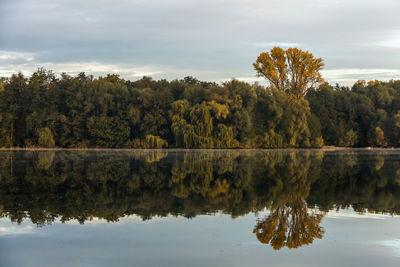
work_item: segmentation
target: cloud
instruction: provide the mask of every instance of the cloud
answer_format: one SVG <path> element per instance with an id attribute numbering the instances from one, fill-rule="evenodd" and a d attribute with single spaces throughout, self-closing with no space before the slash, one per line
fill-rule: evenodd
<path id="1" fill-rule="evenodd" d="M 298 43 L 280 42 L 255 42 L 253 43 L 247 43 L 248 45 L 252 45 L 258 47 L 272 48 L 277 46 L 279 47 L 288 48 L 292 47 L 296 47 L 298 48 L 302 46 Z"/>
<path id="2" fill-rule="evenodd" d="M 251 64 L 260 53 L 277 45 L 284 47 L 300 47 L 324 59 L 328 69 L 397 69 L 400 55 L 400 41 L 397 37 L 400 30 L 398 15 L 400 4 L 399 0 L 356 0 L 352 1 L 310 0 L 251 0 L 247 1 L 229 0 L 117 0 L 113 1 L 43 0 L 34 1 L 26 0 L 3 0 L 0 6 L 0 50 L 25 54 L 25 59 L 20 55 L 14 57 L 1 58 L 2 73 L 17 69 L 29 69 L 45 65 L 53 69 L 75 67 L 99 72 L 111 70 L 126 72 L 128 77 L 150 73 L 156 77 L 175 78 L 191 75 L 206 80 L 222 80 L 228 77 L 246 77 L 254 74 Z M 34 60 L 26 62 L 30 54 L 34 54 Z M 348 80 L 346 76 L 338 78 Z M 88 64 L 94 64 L 91 69 Z"/>
<path id="3" fill-rule="evenodd" d="M 378 47 L 379 46 L 388 47 L 396 48 L 400 48 L 400 33 L 396 32 L 398 33 L 394 33 L 392 37 L 388 39 L 377 42 Z"/>
<path id="4" fill-rule="evenodd" d="M 95 61 L 77 61 L 55 62 L 49 62 L 37 60 L 37 55 L 34 53 L 24 53 L 2 50 L 0 53 L 0 77 L 8 77 L 16 73 L 21 72 L 26 75 L 30 75 L 39 68 L 44 68 L 53 71 L 57 74 L 66 73 L 71 75 L 75 75 L 83 72 L 97 76 L 104 76 L 108 74 L 117 74 L 126 79 L 135 80 L 145 76 L 149 76 L 158 79 L 170 79 L 168 80 L 179 79 L 188 76 L 192 76 L 206 80 L 212 77 L 212 79 L 217 80 L 218 74 L 214 69 L 176 68 L 164 65 L 156 65 L 134 66 L 131 64 L 124 63 L 114 64 Z"/>
<path id="5" fill-rule="evenodd" d="M 251 77 L 236 77 L 224 79 L 221 81 L 230 81 L 231 79 L 235 79 L 237 80 L 246 82 L 250 83 L 259 82 L 257 83 L 262 83 L 266 80 L 265 79 L 253 76 L 254 77 L 249 76 Z"/>
<path id="6" fill-rule="evenodd" d="M 34 55 L 32 53 L 28 53 L 9 51 L 4 51 L 0 50 L 0 60 L 5 61 L 3 60 L 11 61 L 18 60 L 27 61 L 31 61 L 34 59 Z"/>
<path id="7" fill-rule="evenodd" d="M 163 73 L 162 71 L 154 69 L 150 66 L 138 67 L 132 67 L 131 65 L 123 64 L 107 64 L 94 61 L 88 62 L 37 62 L 34 53 L 25 53 L 1 50 L 0 53 L 0 76 L 10 76 L 11 74 L 21 72 L 28 75 L 36 71 L 39 66 L 49 70 L 53 70 L 59 73 L 64 72 L 70 74 L 77 74 L 81 72 L 89 73 L 98 76 L 105 75 L 111 73 L 116 73 L 128 78 L 132 78 L 146 76 L 150 76 Z"/>
<path id="8" fill-rule="evenodd" d="M 35 53 L 9 51 L 0 50 L 0 76 L 10 76 L 15 73 L 21 72 L 26 75 L 30 75 L 40 67 L 53 71 L 59 74 L 64 72 L 68 74 L 73 75 L 83 72 L 97 76 L 104 76 L 108 74 L 117 74 L 126 79 L 135 80 L 145 76 L 149 76 L 157 79 L 164 78 L 171 80 L 188 76 L 193 76 L 205 80 L 211 79 L 217 82 L 225 82 L 234 79 L 251 83 L 257 82 L 263 84 L 267 84 L 265 79 L 256 77 L 255 75 L 242 76 L 238 75 L 237 76 L 231 75 L 226 69 L 224 73 L 215 69 L 187 68 L 176 68 L 164 65 L 132 66 L 132 64 L 123 63 L 115 64 L 92 61 L 42 62 L 38 60 Z M 359 80 L 378 80 L 387 81 L 393 79 L 400 79 L 400 69 L 331 69 L 321 71 L 325 80 L 332 84 L 338 83 L 342 85 L 350 86 Z M 219 78 L 218 75 L 225 75 L 226 78 Z"/>
<path id="9" fill-rule="evenodd" d="M 352 85 L 359 80 L 364 80 L 368 81 L 373 80 L 377 80 L 386 81 L 400 79 L 400 69 L 332 69 L 328 70 L 322 70 L 321 72 L 324 79 L 329 83 L 333 85 L 337 83 L 341 85 L 348 86 Z M 240 77 L 232 77 L 238 80 L 247 82 L 252 83 L 257 82 L 261 84 L 266 84 L 266 79 L 253 76 L 246 76 Z M 225 78 L 220 81 L 227 81 L 231 80 L 231 78 Z"/>
<path id="10" fill-rule="evenodd" d="M 400 79 L 400 69 L 333 69 L 329 70 L 323 70 L 322 74 L 325 80 L 332 84 L 338 83 L 342 85 L 350 85 L 354 84 L 357 80 L 364 80 L 368 81 L 371 80 L 375 80 L 388 81 L 394 79 Z"/>

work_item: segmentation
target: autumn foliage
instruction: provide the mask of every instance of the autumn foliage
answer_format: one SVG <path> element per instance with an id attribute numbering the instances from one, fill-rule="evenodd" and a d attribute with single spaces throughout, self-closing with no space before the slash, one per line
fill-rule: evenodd
<path id="1" fill-rule="evenodd" d="M 266 78 L 272 86 L 279 90 L 291 93 L 300 98 L 304 97 L 307 93 L 309 89 L 313 88 L 323 81 L 320 71 L 324 65 L 322 58 L 316 58 L 309 52 L 301 50 L 297 48 L 290 48 L 286 50 L 279 47 L 275 47 L 269 52 L 261 53 L 253 65 L 257 72 L 257 76 Z"/>

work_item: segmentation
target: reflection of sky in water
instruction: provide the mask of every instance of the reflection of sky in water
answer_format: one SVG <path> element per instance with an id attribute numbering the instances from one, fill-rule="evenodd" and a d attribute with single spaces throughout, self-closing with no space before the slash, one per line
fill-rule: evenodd
<path id="1" fill-rule="evenodd" d="M 356 212 L 351 208 L 347 209 L 342 209 L 339 211 L 334 210 L 330 211 L 327 213 L 326 217 L 333 218 L 340 218 L 347 219 L 345 218 L 364 219 L 366 218 L 371 219 L 384 219 L 391 218 L 392 216 L 387 214 L 383 214 L 373 213 L 366 212 L 361 214 Z"/>
<path id="2" fill-rule="evenodd" d="M 59 152 L 15 154 L 17 161 L 11 161 L 3 154 L 2 190 L 0 208 L 4 217 L 0 220 L 0 266 L 250 266 L 399 266 L 400 217 L 366 212 L 360 215 L 351 209 L 323 212 L 332 207 L 346 207 L 352 205 L 359 211 L 373 210 L 400 213 L 400 188 L 394 178 L 400 168 L 400 154 L 392 152 L 386 154 L 359 152 L 328 153 L 315 155 L 302 150 L 297 153 L 275 152 L 248 153 L 220 152 L 212 155 L 208 152 L 160 154 L 146 153 L 120 154 L 112 152 L 80 154 Z M 169 213 L 195 217 L 191 219 L 172 216 L 160 217 Z M 95 217 L 119 220 L 116 224 Z M 52 222 L 50 226 L 37 227 L 32 221 L 40 225 Z M 10 218 L 24 222 L 20 225 L 11 222 Z M 330 172 L 330 166 L 337 166 L 338 172 Z M 210 177 L 205 186 L 203 177 Z M 67 219 L 68 223 L 60 223 L 61 218 Z M 111 166 L 105 171 L 100 170 L 104 166 Z M 140 218 L 153 218 L 146 222 Z M 215 210 L 222 211 L 210 215 Z M 322 211 L 315 210 L 318 205 Z M 83 226 L 78 220 L 86 222 Z M 181 172 L 184 176 L 174 175 Z M 138 214 L 129 216 L 123 214 Z"/>
<path id="3" fill-rule="evenodd" d="M 0 236 L 11 235 L 25 234 L 29 234 L 34 232 L 34 227 L 30 225 L 24 226 L 10 225 L 10 226 L 5 223 L 2 222 L 1 226 L 0 227 Z"/>
<path id="4" fill-rule="evenodd" d="M 394 239 L 392 240 L 386 240 L 378 242 L 380 245 L 388 247 L 390 249 L 392 249 L 400 258 L 400 239 Z"/>
<path id="5" fill-rule="evenodd" d="M 227 215 L 218 213 L 214 215 L 203 215 L 190 219 L 179 217 L 156 217 L 149 221 L 143 221 L 135 216 L 123 217 L 116 223 L 108 223 L 103 220 L 94 219 L 82 225 L 72 221 L 65 224 L 57 222 L 50 226 L 38 227 L 26 221 L 20 225 L 10 222 L 8 218 L 0 219 L 0 266 L 250 266 L 399 266 L 400 246 L 400 217 L 374 214 L 359 215 L 349 210 L 330 212 L 321 223 L 326 232 L 323 238 L 314 240 L 313 244 L 290 250 L 286 248 L 276 251 L 269 246 L 260 244 L 252 232 L 257 218 L 269 213 L 250 214 L 234 219 Z"/>

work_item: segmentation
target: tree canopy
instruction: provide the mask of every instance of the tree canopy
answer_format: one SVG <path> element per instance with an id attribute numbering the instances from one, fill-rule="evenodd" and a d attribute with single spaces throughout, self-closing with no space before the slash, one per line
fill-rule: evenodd
<path id="1" fill-rule="evenodd" d="M 114 74 L 96 78 L 84 73 L 74 76 L 64 74 L 56 75 L 51 71 L 40 69 L 27 78 L 21 72 L 0 80 L 0 147 L 43 147 L 88 148 L 92 147 L 113 148 L 286 148 L 333 146 L 358 147 L 376 146 L 383 147 L 400 147 L 400 81 L 379 82 L 375 80 L 370 82 L 358 81 L 351 87 L 332 86 L 322 81 L 320 71 L 323 66 L 322 59 L 316 58 L 310 53 L 294 48 L 284 49 L 276 47 L 269 52 L 261 53 L 254 65 L 258 75 L 266 78 L 270 84 L 265 87 L 257 83 L 251 84 L 233 79 L 222 84 L 200 81 L 192 77 L 172 81 L 157 80 L 147 77 L 134 81 L 126 80 Z"/>
<path id="2" fill-rule="evenodd" d="M 264 52 L 259 55 L 256 61 L 253 65 L 257 73 L 257 76 L 266 78 L 268 80 L 272 87 L 282 91 L 288 92 L 300 98 L 304 97 L 310 89 L 314 87 L 323 81 L 320 71 L 321 71 L 324 65 L 322 58 L 315 58 L 310 52 L 301 50 L 297 48 L 289 48 L 285 50 L 279 47 L 275 47 L 269 52 Z"/>

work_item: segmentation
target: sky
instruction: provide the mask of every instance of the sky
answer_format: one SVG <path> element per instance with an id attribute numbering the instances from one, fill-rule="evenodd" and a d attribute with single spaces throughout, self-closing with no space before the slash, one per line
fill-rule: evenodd
<path id="1" fill-rule="evenodd" d="M 19 224 L 11 223 L 9 218 L 0 218 L 0 264 L 7 267 L 32 266 L 184 266 L 328 266 L 341 266 L 398 266 L 400 254 L 400 220 L 398 216 L 382 215 L 376 217 L 347 212 L 340 216 L 335 212 L 323 218 L 320 225 L 325 232 L 322 239 L 315 239 L 311 244 L 295 249 L 282 248 L 278 252 L 268 245 L 259 242 L 253 232 L 257 219 L 263 219 L 267 214 L 261 212 L 256 217 L 253 213 L 234 218 L 229 215 L 218 213 L 214 215 L 199 215 L 190 219 L 179 216 L 157 217 L 144 221 L 135 216 L 121 218 L 118 222 L 109 223 L 103 220 L 86 221 L 83 225 L 69 221 L 65 223 L 55 222 L 51 225 L 38 227 L 27 220 Z"/>
<path id="2" fill-rule="evenodd" d="M 189 0 L 85 0 L 0 0 L 0 77 L 21 71 L 28 76 L 40 66 L 58 73 L 65 72 L 73 75 L 83 71 L 97 76 L 115 72 L 126 79 L 135 80 L 145 75 L 158 79 L 164 78 L 169 80 L 191 76 L 203 80 L 221 82 L 234 78 L 251 82 L 257 81 L 252 64 L 260 53 L 278 46 L 285 48 L 298 47 L 324 59 L 325 65 L 323 77 L 332 84 L 349 85 L 358 80 L 381 80 L 400 79 L 400 1 L 395 0 Z"/>

